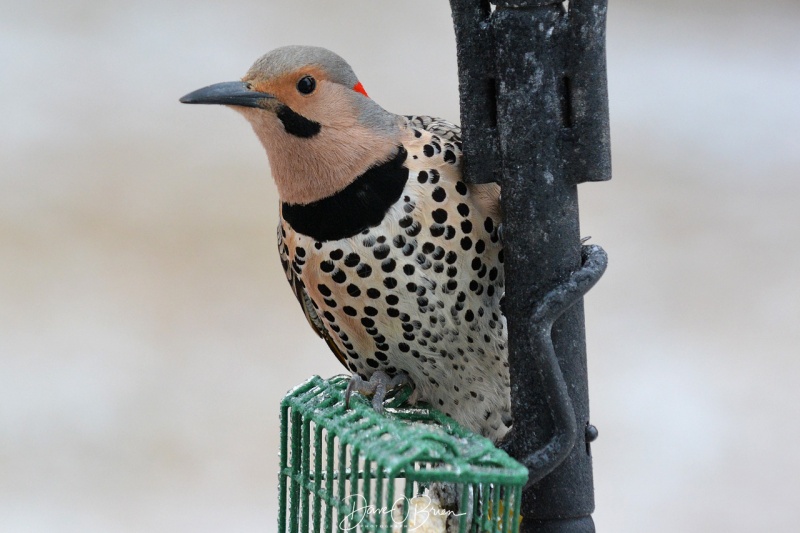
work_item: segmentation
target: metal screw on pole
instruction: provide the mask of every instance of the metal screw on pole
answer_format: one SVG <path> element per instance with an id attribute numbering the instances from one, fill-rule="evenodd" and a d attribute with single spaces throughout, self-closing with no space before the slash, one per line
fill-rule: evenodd
<path id="1" fill-rule="evenodd" d="M 589 423 L 588 388 L 582 297 L 604 272 L 607 258 L 600 246 L 582 246 L 579 229 L 577 184 L 587 181 L 605 181 L 611 177 L 605 50 L 605 27 L 607 0 L 496 0 L 494 11 L 487 0 L 450 0 L 457 42 L 466 181 L 474 183 L 497 181 L 502 187 L 506 287 L 505 312 L 509 328 L 509 355 L 514 426 L 504 447 L 530 470 L 530 479 L 522 498 L 522 531 L 583 533 L 593 531 L 594 497 L 589 443 L 597 437 L 597 429 Z"/>

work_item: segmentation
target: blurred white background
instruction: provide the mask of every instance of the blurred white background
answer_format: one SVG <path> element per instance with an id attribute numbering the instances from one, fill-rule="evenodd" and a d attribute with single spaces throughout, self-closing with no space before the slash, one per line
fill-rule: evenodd
<path id="1" fill-rule="evenodd" d="M 372 97 L 394 112 L 431 114 L 458 120 L 455 50 L 448 4 L 445 0 L 248 2 L 4 0 L 0 6 L 0 496 L 0 532 L 274 531 L 276 516 L 278 402 L 286 390 L 315 373 L 328 377 L 342 369 L 308 328 L 280 270 L 275 246 L 276 196 L 262 148 L 243 119 L 225 108 L 180 106 L 177 98 L 203 85 L 237 79 L 260 54 L 287 43 L 328 46 L 349 60 Z M 611 1 L 608 52 L 614 171 L 612 182 L 581 185 L 583 233 L 606 248 L 612 261 L 605 277 L 586 299 L 593 421 L 601 430 L 594 451 L 599 532 L 796 532 L 796 506 L 800 498 L 800 385 L 800 212 L 800 6 L 796 1 Z"/>

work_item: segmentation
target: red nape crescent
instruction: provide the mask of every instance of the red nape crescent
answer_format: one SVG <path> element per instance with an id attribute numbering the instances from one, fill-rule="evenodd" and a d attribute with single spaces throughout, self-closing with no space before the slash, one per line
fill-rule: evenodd
<path id="1" fill-rule="evenodd" d="M 353 87 L 353 90 L 362 94 L 367 97 L 369 97 L 363 86 L 361 82 L 357 82 Z"/>

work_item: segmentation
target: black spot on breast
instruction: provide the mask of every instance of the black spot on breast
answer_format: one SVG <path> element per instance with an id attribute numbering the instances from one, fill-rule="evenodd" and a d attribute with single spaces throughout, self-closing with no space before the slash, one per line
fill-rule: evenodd
<path id="1" fill-rule="evenodd" d="M 455 153 L 451 150 L 446 150 L 443 157 L 445 162 L 452 164 L 456 162 L 456 158 Z"/>
<path id="2" fill-rule="evenodd" d="M 469 237 L 465 237 L 461 239 L 460 243 L 463 250 L 469 250 L 472 246 L 472 241 Z"/>
<path id="3" fill-rule="evenodd" d="M 399 297 L 395 295 L 391 294 L 386 296 L 385 300 L 386 300 L 387 304 L 392 305 L 396 305 L 399 301 Z"/>
<path id="4" fill-rule="evenodd" d="M 343 306 L 343 311 L 348 315 L 354 317 L 357 315 L 357 312 L 353 307 L 349 306 L 345 306 L 344 308 Z"/>
<path id="5" fill-rule="evenodd" d="M 381 295 L 380 291 L 374 288 L 368 288 L 366 292 L 368 297 L 372 299 L 376 299 L 380 297 Z"/>
<path id="6" fill-rule="evenodd" d="M 393 238 L 393 245 L 398 248 L 402 248 L 405 244 L 406 242 L 405 238 L 401 235 L 398 235 Z"/>
<path id="7" fill-rule="evenodd" d="M 328 287 L 324 284 L 318 284 L 317 288 L 318 288 L 319 292 L 324 296 L 327 297 L 331 296 L 332 293 L 329 287 Z"/>
<path id="8" fill-rule="evenodd" d="M 398 225 L 402 228 L 407 228 L 412 225 L 413 221 L 413 219 L 409 216 L 407 215 L 403 217 L 398 221 Z"/>
<path id="9" fill-rule="evenodd" d="M 432 157 L 434 154 L 434 148 L 430 144 L 426 144 L 423 148 L 423 152 L 426 157 Z"/>
<path id="10" fill-rule="evenodd" d="M 395 278 L 391 277 L 386 277 L 383 282 L 384 286 L 388 289 L 392 289 L 396 287 L 397 286 L 397 282 Z"/>
<path id="11" fill-rule="evenodd" d="M 332 260 L 336 261 L 340 260 L 343 256 L 343 251 L 340 249 L 336 249 L 332 251 L 331 251 L 329 255 Z"/>
<path id="12" fill-rule="evenodd" d="M 418 173 L 417 179 L 419 183 L 426 183 L 428 179 L 428 174 L 427 172 L 423 170 Z"/>
<path id="13" fill-rule="evenodd" d="M 371 358 L 367 358 L 367 362 L 366 360 L 367 365 L 368 365 L 373 368 L 377 368 L 379 367 L 379 363 L 375 360 Z"/>
<path id="14" fill-rule="evenodd" d="M 426 254 L 430 254 L 434 251 L 435 247 L 434 243 L 429 242 L 425 242 L 422 247 L 422 252 Z"/>
<path id="15" fill-rule="evenodd" d="M 457 254 L 452 251 L 448 251 L 445 257 L 445 261 L 449 264 L 451 265 L 456 262 L 457 258 Z"/>
<path id="16" fill-rule="evenodd" d="M 389 259 L 384 260 L 381 265 L 382 270 L 387 273 L 393 272 L 395 269 L 396 265 L 396 261 L 393 259 L 389 258 Z"/>
<path id="17" fill-rule="evenodd" d="M 388 245 L 384 244 L 379 245 L 374 247 L 373 252 L 374 257 L 379 260 L 385 259 L 390 254 L 390 249 Z"/>
<path id="18" fill-rule="evenodd" d="M 372 317 L 376 316 L 378 313 L 377 309 L 371 306 L 365 306 L 364 309 L 364 313 L 369 316 Z"/>
<path id="19" fill-rule="evenodd" d="M 387 315 L 393 318 L 397 318 L 400 314 L 399 310 L 397 308 L 393 307 L 389 307 L 386 311 Z"/>
<path id="20" fill-rule="evenodd" d="M 439 237 L 443 235 L 445 231 L 445 227 L 443 225 L 439 224 L 435 224 L 430 227 L 430 232 L 433 237 Z"/>
<path id="21" fill-rule="evenodd" d="M 342 271 L 338 269 L 336 269 L 336 271 L 332 274 L 332 278 L 335 282 L 340 284 L 344 283 L 347 279 L 347 278 L 346 274 Z"/>
<path id="22" fill-rule="evenodd" d="M 450 240 L 455 237 L 456 231 L 454 227 L 450 225 L 447 225 L 445 237 L 446 240 Z"/>
<path id="23" fill-rule="evenodd" d="M 461 228 L 463 233 L 470 233 L 472 229 L 472 223 L 468 220 L 463 220 L 461 223 Z"/>
<path id="24" fill-rule="evenodd" d="M 372 269 L 369 265 L 365 263 L 361 263 L 357 268 L 356 271 L 357 275 L 362 278 L 365 278 L 371 275 L 372 271 Z"/>
<path id="25" fill-rule="evenodd" d="M 480 254 L 484 252 L 485 250 L 485 244 L 483 240 L 478 240 L 475 245 L 475 251 Z"/>
<path id="26" fill-rule="evenodd" d="M 349 284 L 346 289 L 349 295 L 353 297 L 358 297 L 361 293 L 361 291 L 357 286 L 353 284 Z"/>
<path id="27" fill-rule="evenodd" d="M 361 321 L 362 325 L 366 328 L 370 328 L 374 327 L 375 323 L 373 322 L 375 321 L 370 318 L 365 317 L 361 319 Z"/>
<path id="28" fill-rule="evenodd" d="M 324 261 L 320 263 L 320 268 L 323 272 L 328 273 L 332 272 L 333 271 L 335 267 L 333 262 L 329 261 Z"/>
<path id="29" fill-rule="evenodd" d="M 360 260 L 361 260 L 360 256 L 356 253 L 351 253 L 349 254 L 348 254 L 344 261 L 345 266 L 350 267 L 354 267 L 359 264 Z"/>
<path id="30" fill-rule="evenodd" d="M 412 225 L 407 229 L 406 230 L 406 234 L 411 237 L 413 237 L 419 234 L 421 230 L 421 226 L 419 222 L 415 221 L 414 221 Z"/>
<path id="31" fill-rule="evenodd" d="M 415 269 L 414 265 L 410 264 L 407 264 L 403 266 L 403 271 L 406 275 L 410 276 L 414 274 Z"/>
<path id="32" fill-rule="evenodd" d="M 435 222 L 442 224 L 447 220 L 447 212 L 446 210 L 439 208 L 441 209 L 437 209 L 432 212 L 432 216 Z"/>
<path id="33" fill-rule="evenodd" d="M 445 200 L 446 196 L 446 191 L 441 187 L 437 186 L 434 190 L 432 194 L 432 198 L 436 201 L 438 202 L 442 202 Z"/>
<path id="34" fill-rule="evenodd" d="M 325 311 L 323 314 L 327 321 L 331 322 L 335 322 L 335 318 L 333 314 L 328 311 Z"/>
<path id="35" fill-rule="evenodd" d="M 408 284 L 407 282 L 406 289 L 410 292 L 411 292 L 415 293 L 417 289 L 417 285 L 413 282 L 409 282 Z"/>

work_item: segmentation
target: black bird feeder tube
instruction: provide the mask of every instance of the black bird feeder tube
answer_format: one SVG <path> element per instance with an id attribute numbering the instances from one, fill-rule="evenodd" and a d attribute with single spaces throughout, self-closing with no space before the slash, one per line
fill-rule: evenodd
<path id="1" fill-rule="evenodd" d="M 605 54 L 605 25 L 607 0 L 518 0 L 489 2 L 478 0 L 450 0 L 457 41 L 466 180 L 473 183 L 497 181 L 502 185 L 506 289 L 504 313 L 508 321 L 513 427 L 503 446 L 529 469 L 530 479 L 523 495 L 521 529 L 525 532 L 593 533 L 594 494 L 589 444 L 598 433 L 589 422 L 588 386 L 582 297 L 604 272 L 607 258 L 600 246 L 582 246 L 579 228 L 577 184 L 587 181 L 605 181 L 611 177 Z"/>

